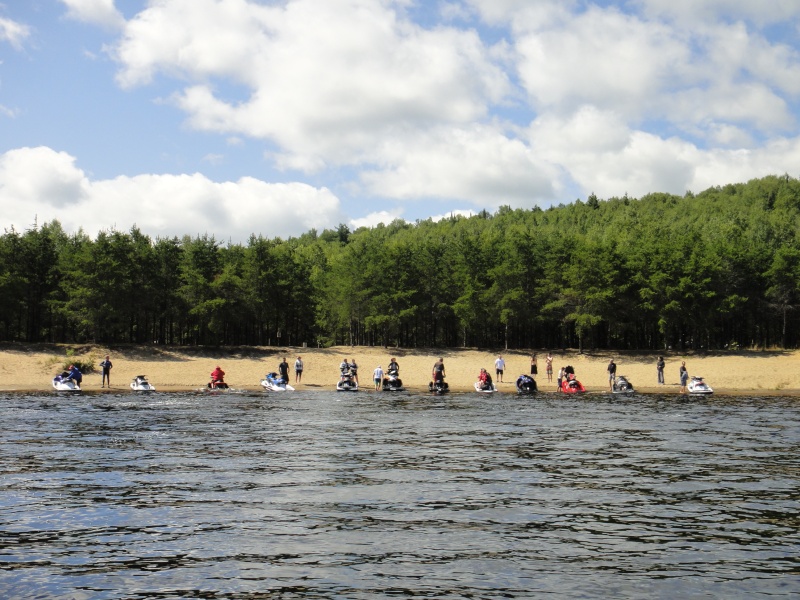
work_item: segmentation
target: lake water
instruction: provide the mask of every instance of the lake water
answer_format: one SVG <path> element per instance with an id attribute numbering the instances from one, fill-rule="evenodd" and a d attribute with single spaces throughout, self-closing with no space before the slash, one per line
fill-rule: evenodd
<path id="1" fill-rule="evenodd" d="M 800 596 L 800 401 L 792 398 L 728 398 L 684 399 L 675 395 L 622 398 L 600 395 L 577 397 L 456 394 L 440 397 L 413 394 L 298 392 L 267 395 L 156 394 L 147 396 L 101 394 L 70 397 L 19 394 L 0 397 L 0 541 L 0 598 L 481 598 L 772 598 Z"/>

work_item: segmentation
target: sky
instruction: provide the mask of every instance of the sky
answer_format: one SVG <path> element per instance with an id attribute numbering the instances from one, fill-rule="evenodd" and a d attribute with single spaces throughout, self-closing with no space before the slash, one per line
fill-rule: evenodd
<path id="1" fill-rule="evenodd" d="M 597 195 L 600 199 L 663 192 L 681 195 L 773 174 L 800 177 L 800 3 L 796 0 L 631 0 L 625 1 L 533 0 L 0 0 L 0 227 L 21 231 L 57 219 L 67 232 L 129 231 L 133 225 L 152 237 L 212 235 L 221 242 L 246 243 L 251 235 L 286 238 L 347 224 L 350 228 L 496 210 L 501 206 L 543 208 Z"/>

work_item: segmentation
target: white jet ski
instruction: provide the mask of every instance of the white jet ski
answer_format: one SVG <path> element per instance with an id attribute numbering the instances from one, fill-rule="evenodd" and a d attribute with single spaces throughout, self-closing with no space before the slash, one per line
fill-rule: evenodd
<path id="1" fill-rule="evenodd" d="M 144 375 L 138 375 L 132 380 L 130 384 L 130 388 L 134 391 L 139 392 L 153 392 L 156 388 L 148 381 Z"/>
<path id="2" fill-rule="evenodd" d="M 692 376 L 688 384 L 687 388 L 689 395 L 704 396 L 713 394 L 713 389 L 709 385 L 705 383 L 702 377 L 696 376 Z"/>
<path id="3" fill-rule="evenodd" d="M 493 382 L 485 385 L 478 381 L 474 382 L 474 387 L 477 392 L 484 393 L 493 393 L 497 391 L 497 389 Z"/>
<path id="4" fill-rule="evenodd" d="M 336 387 L 337 391 L 358 391 L 358 382 L 354 378 L 350 377 L 346 377 L 337 382 Z"/>
<path id="5" fill-rule="evenodd" d="M 61 392 L 82 392 L 80 385 L 73 379 L 68 379 L 68 373 L 65 372 L 53 378 L 52 383 L 54 390 Z"/>
<path id="6" fill-rule="evenodd" d="M 295 391 L 294 387 L 290 385 L 276 373 L 272 372 L 265 375 L 265 378 L 260 382 L 265 391 Z"/>
<path id="7" fill-rule="evenodd" d="M 387 376 L 383 379 L 382 383 L 382 387 L 383 391 L 404 391 L 405 388 L 401 379 L 400 378 L 397 370 L 392 369 L 388 371 Z"/>

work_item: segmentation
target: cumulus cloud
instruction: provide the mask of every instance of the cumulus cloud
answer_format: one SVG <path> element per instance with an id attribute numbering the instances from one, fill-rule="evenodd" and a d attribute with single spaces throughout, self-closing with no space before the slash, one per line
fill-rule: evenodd
<path id="1" fill-rule="evenodd" d="M 362 180 L 371 194 L 400 199 L 429 198 L 466 200 L 478 206 L 496 207 L 505 204 L 530 207 L 542 200 L 551 200 L 556 197 L 556 170 L 546 162 L 537 158 L 521 140 L 511 139 L 495 128 L 487 126 L 474 126 L 470 128 L 442 128 L 397 141 L 386 141 L 377 154 L 386 167 L 362 172 Z"/>
<path id="2" fill-rule="evenodd" d="M 657 17 L 664 17 L 678 20 L 684 23 L 692 23 L 724 20 L 733 21 L 745 19 L 763 25 L 771 23 L 787 21 L 800 16 L 800 5 L 794 0 L 772 0 L 768 2 L 754 2 L 750 0 L 634 0 L 633 4 L 640 6 L 646 15 Z"/>
<path id="3" fill-rule="evenodd" d="M 357 196 L 402 201 L 439 200 L 478 207 L 525 206 L 563 201 L 566 189 L 607 196 L 665 191 L 676 193 L 794 168 L 790 159 L 797 159 L 797 119 L 800 94 L 800 52 L 793 38 L 774 36 L 774 30 L 800 17 L 800 5 L 793 0 L 754 3 L 748 0 L 634 0 L 614 3 L 564 0 L 445 0 L 427 14 L 435 23 L 427 26 L 412 20 L 411 0 L 158 0 L 121 24 L 121 35 L 110 51 L 118 64 L 117 82 L 125 89 L 157 83 L 170 87 L 169 101 L 184 114 L 189 128 L 218 134 L 233 144 L 247 138 L 264 141 L 264 157 L 272 167 L 335 180 Z M 74 17 L 99 23 L 118 12 L 111 0 L 63 0 Z M 195 175 L 184 181 L 212 205 L 224 187 Z M 374 225 L 401 213 L 366 210 L 352 224 Z M 233 184 L 238 192 L 256 187 L 241 179 Z M 150 186 L 170 184 L 166 176 L 153 176 Z M 102 182 L 87 182 L 89 198 Z M 221 158 L 209 152 L 203 160 L 212 164 Z M 308 187 L 309 193 L 324 196 L 328 190 Z M 227 209 L 225 218 L 235 225 L 235 211 Z"/>
<path id="4" fill-rule="evenodd" d="M 363 227 L 374 227 L 381 223 L 387 225 L 402 217 L 402 209 L 396 209 L 391 211 L 379 211 L 371 213 L 362 218 L 353 219 L 349 222 L 353 230 Z"/>
<path id="5" fill-rule="evenodd" d="M 215 182 L 200 174 L 184 175 L 144 175 L 92 181 L 76 164 L 73 156 L 45 147 L 15 149 L 0 155 L 0 202 L 5 208 L 4 221 L 24 230 L 37 216 L 40 222 L 58 219 L 67 230 L 77 231 L 80 226 L 90 235 L 120 225 L 124 230 L 136 223 L 141 230 L 153 236 L 177 236 L 207 233 L 222 239 L 245 243 L 252 233 L 272 237 L 287 237 L 300 234 L 312 228 L 324 229 L 343 221 L 338 198 L 325 188 L 315 188 L 302 183 L 269 183 L 250 177 L 228 182 Z"/>
<path id="6" fill-rule="evenodd" d="M 275 159 L 282 167 L 312 171 L 331 166 L 369 162 L 375 147 L 404 130 L 442 123 L 465 123 L 485 118 L 489 104 L 500 100 L 510 91 L 507 75 L 491 61 L 477 32 L 444 27 L 427 30 L 405 19 L 390 3 L 371 0 L 294 0 L 279 6 L 265 6 L 240 0 L 177 0 L 152 5 L 131 20 L 114 53 L 121 65 L 119 80 L 124 87 L 148 83 L 158 71 L 196 81 L 174 96 L 177 104 L 188 114 L 190 124 L 197 129 L 277 141 L 282 151 Z M 217 92 L 216 79 L 230 79 L 246 87 L 246 96 L 231 99 Z"/>
<path id="7" fill-rule="evenodd" d="M 122 14 L 116 8 L 113 0 L 60 0 L 68 9 L 67 16 L 76 20 L 93 24 L 109 29 L 119 29 L 124 26 L 125 20 Z"/>

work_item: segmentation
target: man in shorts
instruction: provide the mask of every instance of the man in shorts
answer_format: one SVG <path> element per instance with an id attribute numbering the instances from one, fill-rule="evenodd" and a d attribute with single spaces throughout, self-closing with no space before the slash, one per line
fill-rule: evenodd
<path id="1" fill-rule="evenodd" d="M 503 382 L 503 378 L 502 380 L 505 364 L 505 363 L 501 355 L 495 360 L 496 376 L 499 382 Z"/>

